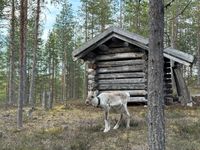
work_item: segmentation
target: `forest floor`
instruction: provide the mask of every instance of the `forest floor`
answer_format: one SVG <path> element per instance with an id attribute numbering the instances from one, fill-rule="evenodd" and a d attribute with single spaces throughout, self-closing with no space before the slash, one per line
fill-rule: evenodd
<path id="1" fill-rule="evenodd" d="M 117 130 L 112 130 L 107 133 L 102 132 L 104 125 L 102 109 L 89 106 L 85 106 L 84 102 L 79 100 L 72 100 L 68 102 L 67 107 L 58 104 L 51 110 L 46 111 L 39 107 L 33 113 L 31 119 L 27 115 L 28 108 L 24 108 L 24 125 L 23 129 L 19 130 L 16 129 L 16 108 L 1 108 L 0 115 L 0 150 L 147 150 L 147 127 L 146 123 L 147 113 L 147 108 L 143 106 L 130 106 L 129 109 L 131 116 L 131 125 L 130 129 L 125 129 L 125 123 Z M 166 116 L 166 150 L 200 150 L 200 107 L 197 106 L 193 107 L 184 107 L 176 105 L 178 106 L 166 106 L 165 112 Z M 110 117 L 112 127 L 120 115 L 111 113 Z"/>

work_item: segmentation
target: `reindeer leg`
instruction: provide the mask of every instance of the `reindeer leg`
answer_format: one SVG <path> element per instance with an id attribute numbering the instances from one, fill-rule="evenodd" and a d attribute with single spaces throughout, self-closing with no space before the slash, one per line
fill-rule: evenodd
<path id="1" fill-rule="evenodd" d="M 109 116 L 109 111 L 105 111 L 105 120 L 104 118 L 105 124 L 105 128 L 103 132 L 104 132 L 104 133 L 109 131 L 110 129 Z"/>
<path id="2" fill-rule="evenodd" d="M 130 128 L 130 114 L 127 107 L 127 103 L 125 106 L 124 104 L 125 113 L 127 117 L 127 121 L 126 128 Z"/>
<path id="3" fill-rule="evenodd" d="M 121 112 L 120 117 L 118 121 L 114 127 L 113 129 L 118 129 L 120 124 L 123 117 L 123 112 L 122 114 Z"/>

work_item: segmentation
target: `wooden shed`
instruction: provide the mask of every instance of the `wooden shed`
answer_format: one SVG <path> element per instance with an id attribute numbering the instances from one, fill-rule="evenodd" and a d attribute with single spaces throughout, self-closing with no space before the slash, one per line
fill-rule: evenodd
<path id="1" fill-rule="evenodd" d="M 128 32 L 116 27 L 110 27 L 105 31 L 87 42 L 77 49 L 73 51 L 73 56 L 74 60 L 81 59 L 87 63 L 88 81 L 88 91 L 91 90 L 91 91 L 98 90 L 99 93 L 107 91 L 128 91 L 131 96 L 130 102 L 147 102 L 148 99 L 147 94 L 148 88 L 147 84 L 148 76 L 148 39 L 134 33 Z M 186 85 L 181 73 L 180 68 L 181 65 L 185 65 L 189 66 L 193 63 L 194 57 L 191 55 L 172 48 L 166 48 L 163 53 L 164 57 L 164 84 L 165 100 L 173 100 L 172 93 L 173 92 L 172 87 L 175 86 L 178 94 L 181 98 L 185 98 L 185 101 L 189 101 L 189 93 Z"/>

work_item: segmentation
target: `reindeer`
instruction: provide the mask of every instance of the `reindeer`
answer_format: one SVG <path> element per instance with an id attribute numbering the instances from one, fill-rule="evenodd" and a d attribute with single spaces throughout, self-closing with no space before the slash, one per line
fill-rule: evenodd
<path id="1" fill-rule="evenodd" d="M 103 109 L 105 114 L 104 118 L 105 124 L 105 128 L 103 132 L 107 132 L 110 130 L 109 113 L 110 109 L 112 108 L 120 112 L 120 117 L 118 121 L 114 127 L 113 129 L 118 129 L 123 117 L 123 115 L 125 115 L 127 119 L 126 126 L 128 129 L 130 126 L 130 115 L 127 107 L 127 103 L 130 97 L 130 94 L 127 92 L 106 92 L 102 93 L 97 96 L 97 92 L 95 91 L 89 91 L 88 94 L 88 96 L 85 102 L 88 106 L 90 104 L 96 107 L 99 107 Z"/>

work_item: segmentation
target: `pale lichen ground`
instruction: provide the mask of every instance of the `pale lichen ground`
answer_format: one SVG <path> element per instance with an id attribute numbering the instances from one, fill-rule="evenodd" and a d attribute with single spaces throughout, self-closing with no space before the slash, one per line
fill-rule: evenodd
<path id="1" fill-rule="evenodd" d="M 24 126 L 22 130 L 16 130 L 16 108 L 1 109 L 0 114 L 0 150 L 147 150 L 147 126 L 146 124 L 147 108 L 140 106 L 132 106 L 128 108 L 131 114 L 131 125 L 130 129 L 125 129 L 125 123 L 117 130 L 112 130 L 106 134 L 102 132 L 104 126 L 103 117 L 103 112 L 98 108 L 89 107 L 85 106 L 83 101 L 78 100 L 74 101 L 68 101 L 68 104 L 66 108 L 62 105 L 56 105 L 53 110 L 45 111 L 38 107 L 36 111 L 34 111 L 31 118 L 27 117 L 27 112 L 28 108 L 24 108 Z M 186 108 L 179 106 L 167 106 L 165 111 L 166 117 L 166 142 L 167 150 L 200 150 L 200 107 Z M 120 115 L 112 113 L 111 116 L 112 127 Z"/>

